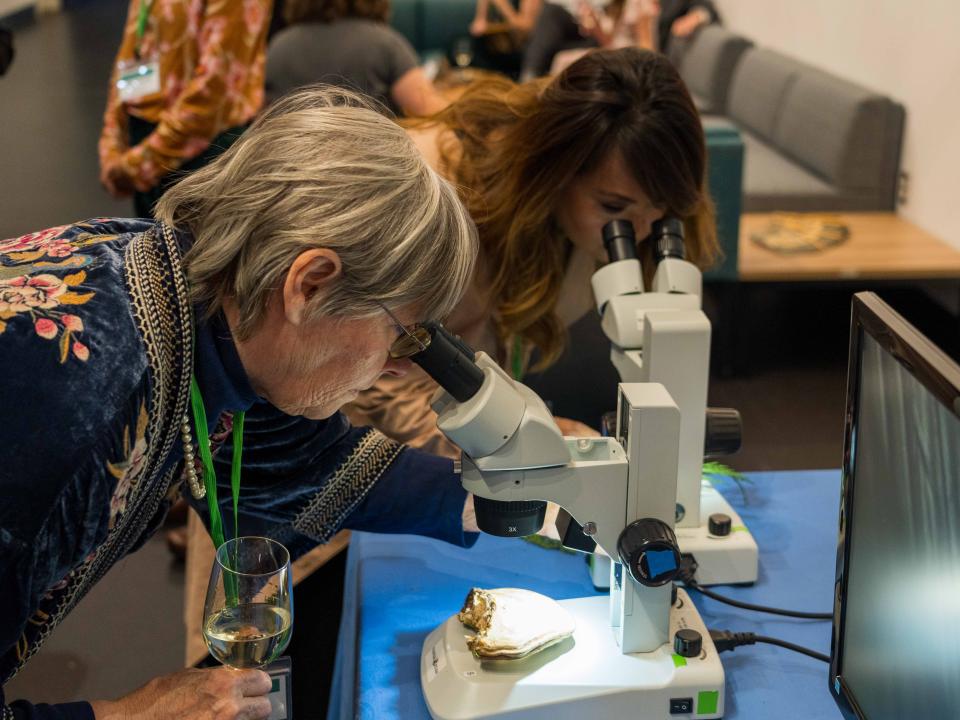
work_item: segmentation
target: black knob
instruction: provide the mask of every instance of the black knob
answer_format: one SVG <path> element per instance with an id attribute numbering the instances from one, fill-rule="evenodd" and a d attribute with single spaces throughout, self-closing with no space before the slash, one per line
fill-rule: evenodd
<path id="1" fill-rule="evenodd" d="M 740 449 L 742 441 L 742 424 L 739 411 L 732 408 L 708 408 L 706 410 L 706 419 L 704 449 L 704 457 L 713 458 L 734 454 Z"/>
<path id="2" fill-rule="evenodd" d="M 732 527 L 732 520 L 728 515 L 721 513 L 715 513 L 709 516 L 708 523 L 708 528 L 709 534 L 719 537 L 725 537 L 730 534 Z"/>
<path id="3" fill-rule="evenodd" d="M 614 220 L 605 224 L 602 230 L 602 235 L 604 246 L 607 251 L 610 262 L 637 258 L 635 231 L 631 222 L 627 220 Z"/>
<path id="4" fill-rule="evenodd" d="M 474 506 L 479 529 L 486 533 L 503 537 L 523 537 L 534 534 L 542 528 L 545 519 L 546 501 L 496 501 L 474 495 Z"/>
<path id="5" fill-rule="evenodd" d="M 674 650 L 676 654 L 686 658 L 698 657 L 701 653 L 702 649 L 702 635 L 697 631 L 689 628 L 685 628 L 677 631 L 674 638 Z"/>
<path id="6" fill-rule="evenodd" d="M 618 552 L 620 559 L 636 582 L 649 587 L 658 587 L 674 580 L 678 573 L 681 560 L 675 535 L 671 527 L 658 519 L 650 518 L 633 522 L 622 531 L 618 539 Z"/>
<path id="7" fill-rule="evenodd" d="M 669 257 L 683 259 L 685 255 L 683 222 L 679 219 L 674 217 L 668 217 L 653 223 L 651 235 L 654 242 L 654 255 L 657 262 Z"/>

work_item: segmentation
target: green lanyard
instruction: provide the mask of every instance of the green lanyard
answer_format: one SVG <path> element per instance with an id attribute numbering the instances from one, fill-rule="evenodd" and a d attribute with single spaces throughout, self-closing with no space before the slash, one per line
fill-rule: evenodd
<path id="1" fill-rule="evenodd" d="M 515 337 L 511 355 L 511 366 L 513 379 L 517 381 L 521 380 L 523 373 L 523 344 L 520 336 L 519 335 Z"/>
<path id="2" fill-rule="evenodd" d="M 196 429 L 198 450 L 202 464 L 203 478 L 210 517 L 210 533 L 218 549 L 225 541 L 222 518 L 217 497 L 217 483 L 213 464 L 205 409 L 195 374 L 191 379 L 191 405 Z M 234 538 L 238 537 L 238 506 L 242 460 L 243 427 L 245 414 L 242 410 L 233 415 L 233 454 L 231 466 L 231 482 L 234 522 Z"/>
<path id="3" fill-rule="evenodd" d="M 137 19 L 136 32 L 136 42 L 134 52 L 136 59 L 140 60 L 140 51 L 142 40 L 146 30 L 147 22 L 154 0 L 141 0 Z"/>

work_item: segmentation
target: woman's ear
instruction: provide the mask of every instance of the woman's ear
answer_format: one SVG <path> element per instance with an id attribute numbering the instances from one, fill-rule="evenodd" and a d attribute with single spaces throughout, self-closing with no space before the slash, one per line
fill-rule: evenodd
<path id="1" fill-rule="evenodd" d="M 338 254 L 333 250 L 326 248 L 315 248 L 301 253 L 294 261 L 286 276 L 283 286 L 283 310 L 287 321 L 294 325 L 300 325 L 303 321 L 307 305 L 316 295 L 328 293 L 332 287 L 342 277 L 342 265 Z"/>

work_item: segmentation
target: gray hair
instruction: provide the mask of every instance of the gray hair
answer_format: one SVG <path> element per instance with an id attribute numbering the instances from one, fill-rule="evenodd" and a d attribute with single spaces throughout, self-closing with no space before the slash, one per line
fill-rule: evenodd
<path id="1" fill-rule="evenodd" d="M 347 90 L 313 85 L 286 96 L 269 107 L 222 157 L 184 178 L 165 193 L 156 206 L 156 217 L 172 226 L 191 231 L 195 241 L 184 260 L 193 302 L 204 304 L 211 315 L 222 309 L 224 298 L 234 298 L 239 310 L 238 338 L 247 338 L 263 317 L 272 292 L 279 288 L 295 258 L 306 250 L 323 247 L 337 251 L 342 263 L 343 278 L 328 292 L 308 306 L 308 319 L 322 314 L 347 318 L 369 317 L 380 311 L 378 301 L 392 308 L 415 305 L 424 319 L 442 319 L 455 307 L 471 276 L 477 251 L 476 229 L 452 186 L 432 170 L 403 129 L 373 109 L 376 105 Z"/>

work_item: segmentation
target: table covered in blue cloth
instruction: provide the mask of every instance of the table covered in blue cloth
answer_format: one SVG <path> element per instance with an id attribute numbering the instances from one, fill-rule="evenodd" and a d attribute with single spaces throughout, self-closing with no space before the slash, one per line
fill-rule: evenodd
<path id="1" fill-rule="evenodd" d="M 343 615 L 329 719 L 410 720 L 429 719 L 419 681 L 421 645 L 430 631 L 459 610 L 470 587 L 515 587 L 531 589 L 559 600 L 597 594 L 590 582 L 583 556 L 545 549 L 524 541 L 483 535 L 470 550 L 419 537 L 354 533 L 348 554 Z M 740 488 L 730 479 L 716 479 L 716 484 L 750 528 L 760 546 L 759 581 L 751 587 L 717 587 L 717 591 L 740 600 L 786 608 L 830 612 L 832 605 L 840 485 L 838 471 L 752 473 Z M 753 644 L 722 654 L 727 690 L 725 718 L 749 720 L 838 720 L 842 717 L 828 691 L 828 665 L 777 647 Z M 830 622 L 784 618 L 737 609 L 692 593 L 708 627 L 750 632 L 777 637 L 829 654 Z"/>

